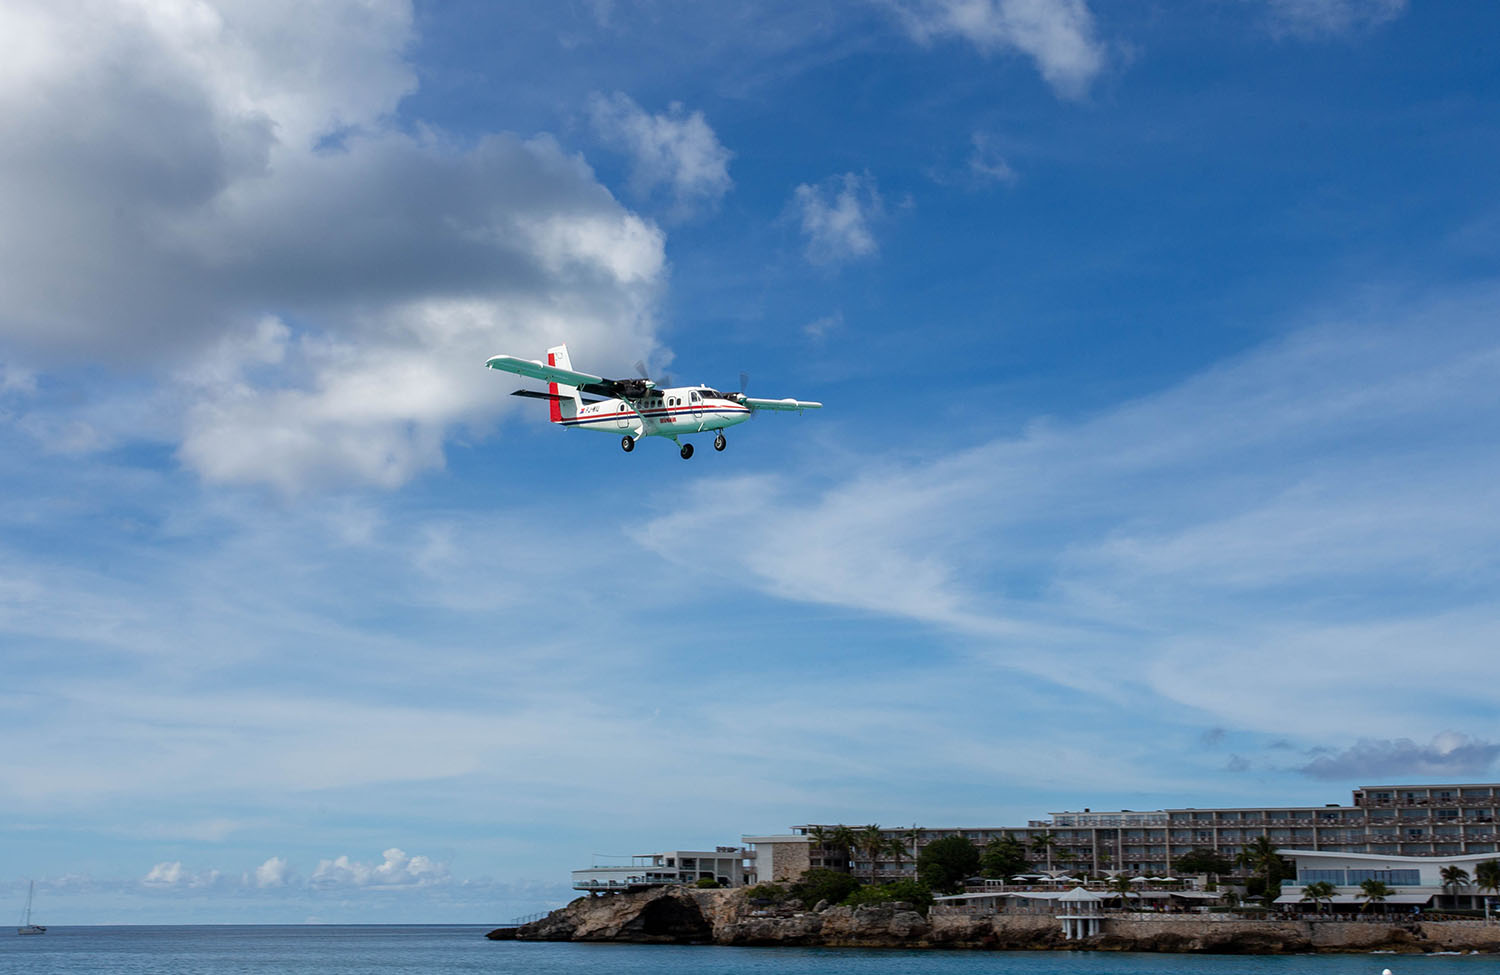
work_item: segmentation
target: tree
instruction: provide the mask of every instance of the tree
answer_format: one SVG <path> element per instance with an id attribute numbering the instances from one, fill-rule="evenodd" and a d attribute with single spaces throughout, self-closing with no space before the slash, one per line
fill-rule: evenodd
<path id="1" fill-rule="evenodd" d="M 1219 875 L 1228 874 L 1233 871 L 1233 864 L 1229 859 L 1211 849 L 1199 847 L 1175 858 L 1174 869 L 1181 873 Z"/>
<path id="2" fill-rule="evenodd" d="M 1303 901 L 1312 901 L 1317 909 L 1320 903 L 1330 903 L 1336 892 L 1336 886 L 1327 881 L 1318 881 L 1303 886 Z"/>
<path id="3" fill-rule="evenodd" d="M 1236 856 L 1235 861 L 1237 865 L 1249 867 L 1264 876 L 1264 898 L 1267 905 L 1273 900 L 1279 891 L 1279 880 L 1293 874 L 1292 868 L 1276 854 L 1276 846 L 1267 836 L 1257 837 Z"/>
<path id="4" fill-rule="evenodd" d="M 902 879 L 887 884 L 861 887 L 850 894 L 843 903 L 849 906 L 856 907 L 868 904 L 877 904 L 898 901 L 910 903 L 919 912 L 926 913 L 933 903 L 932 891 L 920 880 Z"/>
<path id="5" fill-rule="evenodd" d="M 797 882 L 790 886 L 790 894 L 801 901 L 805 906 L 810 907 L 821 901 L 826 901 L 831 904 L 841 903 L 855 890 L 861 886 L 860 881 L 846 872 L 824 868 L 813 868 L 804 872 Z"/>
<path id="6" fill-rule="evenodd" d="M 1029 864 L 1024 845 L 1009 832 L 1002 837 L 994 838 L 987 842 L 980 856 L 980 869 L 984 876 L 992 878 L 1008 879 L 1014 874 L 1022 872 L 1029 868 Z"/>
<path id="7" fill-rule="evenodd" d="M 1441 868 L 1440 874 L 1444 891 L 1456 895 L 1458 890 L 1469 885 L 1470 877 L 1468 871 L 1455 865 Z"/>
<path id="8" fill-rule="evenodd" d="M 820 826 L 814 826 L 809 829 L 808 834 L 824 853 L 824 868 L 847 871 L 851 852 L 857 844 L 856 834 L 850 827 L 840 824 L 831 828 Z M 826 854 L 830 852 L 839 854 L 837 867 L 830 865 Z"/>
<path id="9" fill-rule="evenodd" d="M 1500 860 L 1493 859 L 1480 862 L 1475 865 L 1474 878 L 1480 892 L 1500 893 Z"/>
<path id="10" fill-rule="evenodd" d="M 869 882 L 872 886 L 877 883 L 877 871 L 878 861 L 888 848 L 886 835 L 877 824 L 871 824 L 864 827 L 856 833 L 856 845 L 859 850 L 870 857 L 870 871 Z"/>
<path id="11" fill-rule="evenodd" d="M 971 841 L 959 834 L 935 840 L 924 847 L 919 854 L 917 861 L 918 877 L 936 892 L 952 892 L 957 890 L 964 878 L 971 876 L 979 870 L 980 852 Z"/>
<path id="12" fill-rule="evenodd" d="M 901 868 L 903 863 L 910 855 L 904 833 L 887 838 L 885 845 L 885 854 L 889 856 L 894 863 L 898 875 L 902 874 Z"/>
<path id="13" fill-rule="evenodd" d="M 817 848 L 819 861 L 826 860 L 826 852 L 830 847 L 831 831 L 820 825 L 815 825 L 808 828 L 807 833 L 811 844 Z"/>
<path id="14" fill-rule="evenodd" d="M 1368 911 L 1372 904 L 1385 901 L 1394 891 L 1381 881 L 1373 879 L 1366 879 L 1360 883 L 1361 893 L 1355 896 L 1365 900 L 1364 911 Z"/>
<path id="15" fill-rule="evenodd" d="M 1052 867 L 1053 852 L 1056 847 L 1055 834 L 1050 831 L 1044 830 L 1031 836 L 1029 847 L 1032 853 L 1043 857 L 1046 871 L 1051 875 Z"/>
<path id="16" fill-rule="evenodd" d="M 1111 878 L 1107 885 L 1108 889 L 1118 896 L 1122 910 L 1127 904 L 1127 899 L 1135 893 L 1130 877 L 1124 873 L 1120 873 Z"/>

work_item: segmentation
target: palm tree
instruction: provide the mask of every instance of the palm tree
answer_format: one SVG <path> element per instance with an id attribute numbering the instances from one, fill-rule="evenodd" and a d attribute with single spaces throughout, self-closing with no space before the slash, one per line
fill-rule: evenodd
<path id="1" fill-rule="evenodd" d="M 1318 881 L 1304 886 L 1303 893 L 1303 901 L 1313 901 L 1315 909 L 1319 909 L 1320 902 L 1330 902 L 1337 891 L 1335 885 L 1327 881 Z"/>
<path id="2" fill-rule="evenodd" d="M 885 834 L 877 824 L 870 824 L 857 831 L 856 848 L 870 857 L 870 883 L 873 887 L 877 882 L 877 869 L 878 861 L 888 848 Z"/>
<path id="3" fill-rule="evenodd" d="M 899 834 L 887 838 L 884 851 L 894 862 L 899 879 L 903 876 L 901 868 L 905 859 L 910 855 L 904 835 Z"/>
<path id="4" fill-rule="evenodd" d="M 1126 906 L 1127 898 L 1134 893 L 1131 882 L 1131 878 L 1121 872 L 1110 879 L 1107 886 L 1109 890 L 1119 897 L 1122 910 Z"/>
<path id="5" fill-rule="evenodd" d="M 1266 836 L 1260 836 L 1238 853 L 1235 858 L 1236 865 L 1249 867 L 1258 872 L 1263 872 L 1265 877 L 1265 901 L 1268 905 L 1277 893 L 1272 890 L 1272 878 L 1280 860 L 1276 853 L 1275 844 Z"/>
<path id="6" fill-rule="evenodd" d="M 1056 845 L 1054 833 L 1045 830 L 1033 835 L 1030 840 L 1029 845 L 1032 852 L 1045 857 L 1045 867 L 1048 874 L 1052 874 L 1052 854 Z"/>
<path id="7" fill-rule="evenodd" d="M 1493 859 L 1480 862 L 1475 865 L 1474 878 L 1479 891 L 1493 893 L 1500 892 L 1500 860 Z"/>
<path id="8" fill-rule="evenodd" d="M 852 828 L 843 824 L 837 824 L 829 835 L 829 845 L 842 854 L 840 870 L 849 871 L 853 851 L 858 847 L 860 842 L 858 833 Z"/>
<path id="9" fill-rule="evenodd" d="M 1396 892 L 1390 888 L 1382 881 L 1371 879 L 1366 879 L 1360 883 L 1361 893 L 1356 896 L 1366 901 L 1363 910 L 1367 912 L 1372 904 L 1385 901 L 1387 897 Z"/>
<path id="10" fill-rule="evenodd" d="M 1453 865 L 1441 869 L 1440 874 L 1442 882 L 1442 889 L 1456 897 L 1458 890 L 1469 885 L 1470 878 L 1469 873 L 1461 867 Z"/>
<path id="11" fill-rule="evenodd" d="M 830 831 L 819 825 L 815 825 L 807 828 L 807 834 L 811 842 L 817 848 L 820 863 L 826 864 L 824 855 L 830 844 Z"/>
<path id="12" fill-rule="evenodd" d="M 922 828 L 915 823 L 909 828 L 904 830 L 899 834 L 899 838 L 906 846 L 909 851 L 911 857 L 915 860 L 919 852 L 919 842 L 922 836 Z"/>

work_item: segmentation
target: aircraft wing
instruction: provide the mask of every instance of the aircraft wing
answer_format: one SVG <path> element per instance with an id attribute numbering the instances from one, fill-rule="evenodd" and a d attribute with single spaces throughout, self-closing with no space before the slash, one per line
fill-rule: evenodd
<path id="1" fill-rule="evenodd" d="M 497 355 L 486 361 L 488 367 L 547 382 L 576 387 L 582 392 L 611 398 L 640 399 L 652 388 L 652 383 L 645 379 L 609 379 L 531 360 L 505 355 Z"/>
<path id="2" fill-rule="evenodd" d="M 529 360 L 506 355 L 496 355 L 487 360 L 486 367 L 552 383 L 557 383 L 577 387 L 605 384 L 607 381 L 601 377 L 545 364 L 536 360 Z"/>
<path id="3" fill-rule="evenodd" d="M 799 411 L 807 409 L 817 409 L 822 407 L 822 403 L 810 401 L 801 401 L 789 398 L 785 399 L 760 399 L 745 397 L 740 402 L 754 410 Z"/>

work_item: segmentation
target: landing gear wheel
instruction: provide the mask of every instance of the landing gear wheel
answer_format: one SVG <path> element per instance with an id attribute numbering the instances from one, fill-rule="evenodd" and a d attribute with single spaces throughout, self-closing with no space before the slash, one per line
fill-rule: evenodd
<path id="1" fill-rule="evenodd" d="M 623 436 L 621 442 L 621 447 L 626 453 L 633 451 L 635 444 L 635 440 L 629 436 Z"/>
<path id="2" fill-rule="evenodd" d="M 727 438 L 721 433 L 716 436 L 713 446 L 716 451 L 723 451 L 727 445 Z"/>
<path id="3" fill-rule="evenodd" d="M 691 443 L 681 444 L 680 454 L 683 459 L 689 459 L 693 454 L 694 447 Z"/>

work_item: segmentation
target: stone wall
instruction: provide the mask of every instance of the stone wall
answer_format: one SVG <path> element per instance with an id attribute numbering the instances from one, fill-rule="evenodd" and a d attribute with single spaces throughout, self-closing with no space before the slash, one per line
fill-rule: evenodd
<path id="1" fill-rule="evenodd" d="M 809 843 L 772 843 L 772 875 L 768 877 L 759 877 L 760 882 L 784 882 L 793 881 L 802 876 L 810 867 L 811 861 Z"/>

